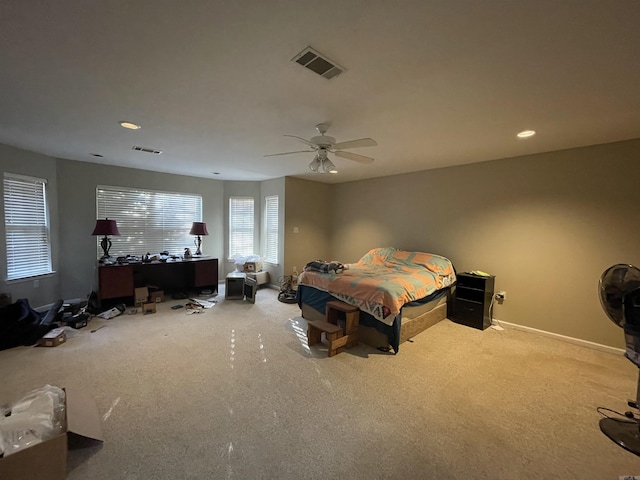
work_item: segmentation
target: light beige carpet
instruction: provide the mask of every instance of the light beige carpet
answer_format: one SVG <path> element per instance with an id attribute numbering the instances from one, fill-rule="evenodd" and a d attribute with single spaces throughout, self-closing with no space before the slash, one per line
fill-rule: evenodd
<path id="1" fill-rule="evenodd" d="M 599 431 L 597 405 L 623 411 L 636 390 L 637 368 L 624 358 L 520 331 L 475 330 L 445 320 L 400 346 L 399 355 L 384 354 L 363 344 L 329 359 L 323 350 L 306 346 L 306 326 L 296 305 L 280 304 L 275 290 L 259 289 L 255 305 L 218 296 L 219 304 L 199 315 L 168 308 L 179 301 L 160 304 L 156 315 L 123 315 L 108 321 L 94 319 L 78 336 L 55 348 L 20 347 L 0 352 L 0 403 L 47 383 L 86 390 L 94 396 L 103 419 L 104 446 L 73 454 L 69 479 L 408 479 L 616 479 L 623 475 L 640 475 L 640 458 L 615 445 Z M 108 325 L 94 333 L 89 331 L 103 324 Z"/>

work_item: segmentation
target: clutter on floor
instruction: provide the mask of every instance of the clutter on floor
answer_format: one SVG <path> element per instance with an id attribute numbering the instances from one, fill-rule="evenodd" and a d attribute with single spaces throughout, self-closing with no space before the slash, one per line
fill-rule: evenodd
<path id="1" fill-rule="evenodd" d="M 293 276 L 284 276 L 280 278 L 280 291 L 278 295 L 278 300 L 283 303 L 291 304 L 296 303 L 296 291 L 293 284 L 294 280 Z"/>
<path id="2" fill-rule="evenodd" d="M 63 344 L 75 336 L 74 332 L 88 326 L 92 318 L 103 320 L 110 320 L 124 314 L 133 315 L 141 313 L 145 315 L 156 313 L 159 304 L 165 302 L 165 292 L 152 286 L 135 288 L 134 307 L 121 303 L 101 308 L 94 291 L 89 295 L 88 299 L 59 300 L 53 304 L 36 309 L 31 307 L 27 299 L 19 299 L 15 302 L 0 307 L 0 350 L 21 346 L 30 346 L 55 347 Z M 186 314 L 200 313 L 218 304 L 214 290 L 203 290 L 198 293 L 206 298 L 195 298 L 184 295 L 188 302 L 170 307 L 175 310 L 183 308 Z M 106 325 L 97 326 L 90 333 L 95 333 Z M 3 301 L 10 301 L 10 295 L 3 295 Z"/>
<path id="3" fill-rule="evenodd" d="M 48 311 L 42 313 L 37 311 L 30 306 L 28 299 L 19 299 L 14 303 L 10 304 L 0 308 L 0 350 L 11 348 L 22 345 L 34 345 L 40 338 L 54 327 L 54 322 L 57 318 L 58 313 L 62 307 L 63 301 L 59 299 Z"/>
<path id="4" fill-rule="evenodd" d="M 0 478 L 21 480 L 25 479 L 64 480 L 67 476 L 68 433 L 74 434 L 75 446 L 87 446 L 97 441 L 102 442 L 101 420 L 94 400 L 81 392 L 49 385 L 33 390 L 10 403 L 5 403 L 7 399 L 0 399 Z"/>
<path id="5" fill-rule="evenodd" d="M 113 318 L 120 315 L 121 314 L 126 310 L 126 306 L 123 304 L 119 304 L 119 305 L 98 314 L 96 316 L 106 320 Z"/>
<path id="6" fill-rule="evenodd" d="M 61 388 L 47 385 L 40 389 L 33 390 L 7 407 L 2 407 L 0 418 L 0 455 L 7 456 L 63 433 L 65 421 L 65 392 Z"/>
<path id="7" fill-rule="evenodd" d="M 36 344 L 37 346 L 48 347 L 55 347 L 61 344 L 66 342 L 67 339 L 65 329 L 64 327 L 59 327 L 51 330 L 38 340 Z"/>
<path id="8" fill-rule="evenodd" d="M 184 306 L 186 307 L 185 312 L 187 314 L 191 314 L 202 313 L 205 309 L 209 309 L 213 307 L 213 306 L 217 304 L 217 300 L 213 299 L 205 300 L 199 299 L 189 298 L 189 302 Z"/>

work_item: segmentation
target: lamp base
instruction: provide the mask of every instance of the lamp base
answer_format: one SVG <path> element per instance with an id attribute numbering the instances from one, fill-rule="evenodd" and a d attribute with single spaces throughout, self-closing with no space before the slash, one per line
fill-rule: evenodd
<path id="1" fill-rule="evenodd" d="M 609 418 L 604 418 L 600 420 L 599 425 L 602 432 L 613 441 L 620 446 L 636 455 L 640 456 L 640 428 L 638 423 L 633 421 L 627 421 Z"/>
<path id="2" fill-rule="evenodd" d="M 103 250 L 103 255 L 101 259 L 100 258 L 100 262 L 103 262 L 103 259 L 108 258 L 110 258 L 109 253 L 110 247 L 111 249 L 112 244 L 111 240 L 106 235 L 102 238 L 101 243 L 101 247 Z"/>

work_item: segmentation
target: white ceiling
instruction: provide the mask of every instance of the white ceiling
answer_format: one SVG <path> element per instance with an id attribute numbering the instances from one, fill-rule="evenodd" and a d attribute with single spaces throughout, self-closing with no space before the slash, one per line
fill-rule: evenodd
<path id="1" fill-rule="evenodd" d="M 169 0 L 4 0 L 0 6 L 0 143 L 63 158 L 227 180 L 262 180 L 290 175 L 333 183 L 629 139 L 640 137 L 640 3 L 636 0 L 483 0 L 348 0 L 243 0 L 231 1 Z M 332 124 L 328 133 L 339 141 L 373 137 L 379 146 L 351 150 L 377 159 L 371 166 L 332 156 L 341 173 L 334 175 L 313 174 L 307 169 L 312 153 L 263 158 L 267 154 L 307 148 L 284 133 L 307 138 L 317 135 L 314 126 L 322 121 Z M 328 81 L 290 60 L 309 45 L 348 70 Z M 117 124 L 125 119 L 142 125 L 139 131 L 124 130 Z M 539 134 L 527 140 L 517 139 L 516 132 L 533 128 Z M 160 156 L 130 150 L 135 145 L 164 151 Z"/>

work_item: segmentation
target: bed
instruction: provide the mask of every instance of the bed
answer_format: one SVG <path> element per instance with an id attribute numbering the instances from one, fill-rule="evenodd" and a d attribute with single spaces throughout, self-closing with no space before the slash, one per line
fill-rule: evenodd
<path id="1" fill-rule="evenodd" d="M 307 269 L 299 276 L 296 300 L 306 320 L 316 320 L 324 318 L 326 302 L 336 299 L 357 307 L 360 311 L 360 341 L 380 349 L 398 352 L 400 344 L 446 317 L 450 291 L 456 280 L 455 271 L 450 259 L 430 253 L 405 251 L 389 247 L 372 249 L 356 263 L 344 265 L 344 270 L 325 272 Z"/>

